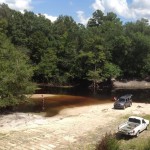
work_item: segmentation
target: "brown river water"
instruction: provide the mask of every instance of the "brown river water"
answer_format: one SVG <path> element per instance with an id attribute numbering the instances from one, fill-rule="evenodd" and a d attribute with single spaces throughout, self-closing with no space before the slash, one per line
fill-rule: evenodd
<path id="1" fill-rule="evenodd" d="M 123 90 L 103 90 L 94 92 L 88 89 L 76 89 L 72 88 L 68 89 L 62 88 L 52 88 L 46 87 L 36 91 L 36 94 L 40 94 L 38 98 L 32 98 L 29 104 L 24 104 L 16 108 L 16 111 L 26 112 L 43 113 L 44 115 L 45 116 L 50 117 L 55 115 L 59 113 L 62 109 L 76 107 L 80 107 L 90 105 L 102 104 L 107 103 L 112 103 L 114 102 L 113 99 L 114 96 L 118 97 L 125 94 L 133 94 L 133 101 L 136 102 L 150 102 L 150 89 L 138 90 L 129 89 Z M 51 94 L 51 96 L 46 96 L 48 97 L 42 96 L 45 94 Z"/>

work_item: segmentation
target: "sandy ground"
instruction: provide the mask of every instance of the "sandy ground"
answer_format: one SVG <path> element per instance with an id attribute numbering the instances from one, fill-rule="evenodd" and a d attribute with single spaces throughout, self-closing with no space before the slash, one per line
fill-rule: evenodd
<path id="1" fill-rule="evenodd" d="M 109 122 L 110 124 L 112 120 L 116 120 L 118 116 L 118 118 L 122 116 L 129 115 L 134 115 L 141 116 L 146 114 L 150 114 L 150 104 L 142 103 L 133 103 L 132 107 L 129 107 L 124 110 L 118 109 L 120 110 L 113 109 L 113 102 L 111 103 L 101 104 L 85 106 L 69 108 L 62 110 L 56 116 L 50 117 L 45 117 L 40 114 L 28 113 L 20 113 L 18 112 L 6 115 L 0 115 L 0 132 L 7 132 L 16 130 L 20 130 L 26 128 L 49 124 L 49 126 L 55 128 L 55 124 L 58 120 L 62 120 L 60 126 L 65 123 L 66 129 L 70 127 L 73 128 L 73 127 L 81 129 L 84 126 L 83 130 L 80 132 L 85 132 L 94 128 L 95 128 L 100 125 L 104 125 L 108 123 Z M 31 97 L 38 98 L 36 94 Z M 51 95 L 45 95 L 47 97 Z"/>
<path id="2" fill-rule="evenodd" d="M 62 139 L 72 143 L 76 141 L 80 136 L 84 136 L 84 134 L 89 133 L 94 131 L 98 128 L 102 128 L 101 129 L 103 133 L 107 132 L 108 128 L 112 131 L 117 131 L 117 125 L 119 125 L 123 120 L 119 118 L 124 118 L 124 116 L 136 115 L 137 116 L 143 116 L 147 114 L 150 114 L 150 104 L 142 103 L 135 103 L 130 107 L 129 107 L 124 110 L 117 110 L 113 109 L 113 101 L 112 103 L 100 104 L 85 106 L 71 108 L 67 108 L 60 111 L 56 116 L 50 117 L 44 117 L 40 115 L 31 113 L 14 113 L 6 115 L 0 115 L 0 134 L 4 134 L 9 133 L 13 131 L 17 131 L 28 130 L 38 128 L 45 128 L 43 129 L 49 128 L 52 132 L 51 134 L 55 133 L 55 136 L 64 135 Z"/>

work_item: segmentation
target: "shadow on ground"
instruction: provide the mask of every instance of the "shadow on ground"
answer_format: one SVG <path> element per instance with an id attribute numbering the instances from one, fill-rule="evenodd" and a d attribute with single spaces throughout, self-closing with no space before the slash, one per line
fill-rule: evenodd
<path id="1" fill-rule="evenodd" d="M 121 134 L 120 133 L 116 133 L 116 135 L 115 135 L 117 140 L 129 140 L 135 138 L 134 136 L 130 136 Z"/>

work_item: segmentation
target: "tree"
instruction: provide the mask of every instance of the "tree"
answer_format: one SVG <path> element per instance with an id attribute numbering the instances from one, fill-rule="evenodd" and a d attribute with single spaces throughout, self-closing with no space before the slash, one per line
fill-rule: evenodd
<path id="1" fill-rule="evenodd" d="M 53 32 L 54 36 L 54 40 L 55 42 L 53 46 L 54 46 L 56 50 L 57 60 L 57 66 L 59 71 L 58 74 L 59 83 L 64 84 L 70 84 L 74 78 L 76 74 L 74 71 L 76 61 L 78 44 L 78 27 L 74 20 L 69 16 L 59 16 L 57 20 L 55 21 L 53 27 L 54 25 Z"/>
<path id="2" fill-rule="evenodd" d="M 30 50 L 30 57 L 33 63 L 34 64 L 38 65 L 40 63 L 41 59 L 41 58 L 47 50 L 49 46 L 49 41 L 47 37 L 45 36 L 43 32 L 39 31 L 38 31 L 36 32 L 35 32 L 32 34 L 31 35 L 29 39 L 30 39 L 28 43 L 28 46 Z"/>
<path id="3" fill-rule="evenodd" d="M 38 66 L 37 73 L 36 73 L 39 78 L 40 81 L 41 79 L 41 83 L 43 79 L 44 82 L 51 83 L 57 83 L 58 81 L 58 75 L 57 60 L 56 52 L 54 50 L 50 49 L 48 49 L 48 50 L 42 57 L 41 61 Z"/>
<path id="4" fill-rule="evenodd" d="M 3 3 L 4 4 L 0 4 L 0 19 L 7 19 L 11 17 L 12 15 L 13 10 L 8 7 L 8 5 Z"/>
<path id="5" fill-rule="evenodd" d="M 92 18 L 89 19 L 87 26 L 90 27 L 99 26 L 103 24 L 104 18 L 104 13 L 100 10 L 96 10 L 93 14 Z"/>
<path id="6" fill-rule="evenodd" d="M 25 54 L 21 52 L 14 47 L 3 33 L 0 33 L 0 66 L 1 70 L 0 75 L 0 107 L 12 106 L 20 103 L 21 102 L 26 99 L 25 93 L 26 94 L 31 94 L 33 91 L 34 93 L 35 88 L 34 84 L 31 82 L 31 78 L 33 74 L 33 69 L 29 63 L 28 64 L 29 61 Z"/>
<path id="7" fill-rule="evenodd" d="M 15 11 L 11 14 L 13 15 L 9 18 L 8 19 L 8 31 L 7 35 L 11 38 L 12 43 L 18 46 L 25 46 L 27 44 L 28 40 L 26 35 L 25 24 L 23 22 L 23 14 L 21 12 Z"/>
<path id="8" fill-rule="evenodd" d="M 0 32 L 2 33 L 6 33 L 7 31 L 7 27 L 8 23 L 6 19 L 1 19 L 0 22 Z"/>
<path id="9" fill-rule="evenodd" d="M 130 22 L 128 23 L 124 26 L 126 37 L 128 37 L 129 40 L 130 38 L 130 47 L 128 50 L 129 53 L 128 54 L 125 61 L 121 63 L 125 64 L 124 65 L 124 69 L 123 71 L 125 76 L 142 78 L 148 76 L 149 76 L 150 72 L 149 71 L 149 64 L 150 46 L 150 27 L 147 20 L 145 19 L 141 19 L 134 23 Z M 128 62 L 128 66 L 127 64 Z"/>
<path id="10" fill-rule="evenodd" d="M 86 73 L 86 78 L 94 83 L 93 84 L 94 89 L 95 89 L 98 83 L 108 79 L 112 77 L 116 77 L 120 75 L 121 71 L 118 65 L 117 64 L 115 65 L 113 61 L 112 63 L 113 45 L 113 41 L 117 36 L 122 34 L 122 24 L 115 14 L 113 13 L 108 13 L 106 17 L 102 12 L 98 10 L 94 13 L 93 14 L 92 21 L 91 19 L 89 20 L 86 35 L 87 35 L 84 41 L 83 45 L 84 45 L 83 49 L 84 53 L 87 53 L 88 55 L 83 54 L 83 59 L 87 56 L 89 57 L 86 57 L 88 61 L 83 61 L 85 62 L 88 69 Z"/>
<path id="11" fill-rule="evenodd" d="M 131 50 L 132 43 L 131 39 L 128 37 L 123 35 L 119 35 L 121 36 L 114 37 L 113 44 L 112 43 L 113 48 L 112 53 L 112 58 L 113 58 L 112 62 L 117 65 L 120 66 L 121 69 L 124 70 L 125 73 L 128 69 L 129 70 L 130 67 L 128 66 L 130 66 L 132 62 L 130 64 L 129 61 L 130 63 L 130 58 L 132 54 L 132 48 Z"/>

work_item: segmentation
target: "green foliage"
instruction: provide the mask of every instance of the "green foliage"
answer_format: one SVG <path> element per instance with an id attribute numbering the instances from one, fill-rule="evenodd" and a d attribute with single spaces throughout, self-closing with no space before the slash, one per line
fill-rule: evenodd
<path id="1" fill-rule="evenodd" d="M 57 65 L 57 59 L 55 51 L 51 49 L 48 49 L 48 50 L 44 55 L 41 60 L 41 61 L 38 66 L 37 72 L 37 76 L 38 76 L 45 81 L 46 79 L 46 82 L 52 83 L 56 83 L 54 82 L 58 81 L 57 76 L 58 72 Z"/>
<path id="2" fill-rule="evenodd" d="M 148 115 L 141 116 L 144 118 L 148 120 L 150 120 L 150 115 L 146 114 Z"/>
<path id="3" fill-rule="evenodd" d="M 128 61 L 130 65 L 130 66 L 124 65 L 126 66 L 124 70 L 124 74 L 129 75 L 127 76 L 138 77 L 144 77 L 149 76 L 150 72 L 149 71 L 149 63 L 150 45 L 150 40 L 149 42 L 150 36 L 150 27 L 145 19 L 140 19 L 142 20 L 139 20 L 135 23 L 127 23 L 125 26 L 125 33 L 126 35 L 130 40 L 131 41 L 130 52 L 127 57 L 126 59 L 126 63 Z M 125 60 L 124 61 L 125 63 Z"/>
<path id="4" fill-rule="evenodd" d="M 110 133 L 106 133 L 105 135 L 98 144 L 96 148 L 96 150 L 119 150 L 120 148 L 119 147 L 120 145 L 118 141 L 115 137 L 115 135 Z"/>
<path id="5" fill-rule="evenodd" d="M 87 74 L 88 79 L 92 81 L 98 82 L 100 79 L 100 71 L 98 70 L 94 70 L 96 71 L 89 71 Z"/>
<path id="6" fill-rule="evenodd" d="M 87 26 L 90 27 L 99 26 L 103 24 L 104 19 L 104 15 L 102 11 L 101 10 L 97 10 L 93 13 L 93 17 L 89 19 Z"/>
<path id="7" fill-rule="evenodd" d="M 22 53 L 14 48 L 14 47 L 9 41 L 4 34 L 0 34 L 0 58 L 0 66 L 1 70 L 0 75 L 0 99 L 0 107 L 4 107 L 18 104 L 19 102 L 20 101 L 25 99 L 25 94 L 28 94 L 33 92 L 35 88 L 31 81 L 31 78 L 33 74 L 33 70 L 31 66 L 28 64 L 28 60 L 24 53 Z"/>
<path id="8" fill-rule="evenodd" d="M 94 83 L 101 82 L 109 78 L 114 77 L 134 78 L 132 77 L 144 78 L 150 76 L 150 27 L 147 19 L 142 19 L 135 22 L 129 22 L 124 25 L 122 23 L 115 13 L 111 12 L 104 14 L 101 10 L 97 10 L 93 13 L 86 26 L 76 23 L 71 16 L 64 16 L 60 15 L 54 23 L 47 19 L 41 14 L 35 14 L 29 11 L 25 11 L 22 13 L 11 9 L 5 4 L 0 4 L 0 32 L 7 35 L 7 37 L 15 46 L 18 50 L 27 54 L 35 68 L 33 78 L 35 82 L 47 82 L 59 85 L 69 85 L 75 81 L 78 82 L 82 80 L 89 80 Z"/>
<path id="9" fill-rule="evenodd" d="M 57 58 L 57 66 L 59 71 L 57 75 L 58 77 L 58 81 L 62 84 L 68 83 L 75 77 L 76 73 L 74 70 L 76 68 L 75 66 L 77 55 L 78 37 L 78 27 L 74 20 L 73 21 L 72 17 L 66 16 L 59 16 L 59 18 L 55 21 L 54 26 L 55 40 L 55 46 Z"/>
<path id="10" fill-rule="evenodd" d="M 4 4 L 0 4 L 0 19 L 9 19 L 12 15 L 13 10 L 12 10 L 7 6 L 9 5 L 2 3 Z"/>
<path id="11" fill-rule="evenodd" d="M 30 39 L 28 43 L 28 46 L 31 51 L 30 55 L 31 57 L 31 61 L 32 59 L 33 63 L 37 64 L 40 63 L 41 59 L 41 58 L 44 54 L 45 53 L 47 52 L 47 47 L 48 49 L 49 42 L 47 37 L 45 37 L 44 33 L 40 31 L 36 31 L 38 32 L 34 32 L 31 36 L 30 34 Z"/>
<path id="12" fill-rule="evenodd" d="M 128 149 L 137 150 L 150 150 L 150 138 L 148 137 L 146 138 L 140 138 L 132 140 L 130 140 L 127 142 L 128 141 L 124 142 L 126 141 L 121 141 L 120 144 L 120 150 L 130 150 Z"/>
<path id="13" fill-rule="evenodd" d="M 0 107 L 17 104 L 19 101 L 24 99 L 24 94 L 32 93 L 34 90 L 34 86 L 31 81 L 32 78 L 36 82 L 46 82 L 59 85 L 68 85 L 74 82 L 78 82 L 84 80 L 92 81 L 95 86 L 98 83 L 113 77 L 115 78 L 119 77 L 130 78 L 144 78 L 150 76 L 150 26 L 147 19 L 142 19 L 135 22 L 129 22 L 123 25 L 117 15 L 111 12 L 105 14 L 100 10 L 95 11 L 89 20 L 87 26 L 82 25 L 75 22 L 72 17 L 60 15 L 54 23 L 47 19 L 41 14 L 37 15 L 29 11 L 25 11 L 22 13 L 11 9 L 5 4 L 0 4 L 0 66 L 1 70 L 0 75 Z"/>
<path id="14" fill-rule="evenodd" d="M 7 32 L 7 29 L 8 23 L 6 19 L 1 19 L 0 22 L 0 32 L 5 33 Z"/>
<path id="15" fill-rule="evenodd" d="M 107 62 L 104 66 L 104 69 L 103 73 L 105 76 L 104 80 L 105 79 L 112 78 L 115 78 L 121 75 L 121 71 L 119 67 L 111 63 Z"/>

